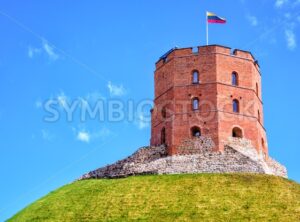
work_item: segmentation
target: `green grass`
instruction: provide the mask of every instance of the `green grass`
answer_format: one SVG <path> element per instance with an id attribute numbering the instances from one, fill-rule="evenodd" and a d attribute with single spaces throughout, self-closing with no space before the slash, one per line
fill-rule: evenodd
<path id="1" fill-rule="evenodd" d="M 79 181 L 65 186 L 51 193 L 27 207 L 7 221 L 29 222 L 42 221 L 56 221 L 60 222 L 67 221 L 155 221 L 195 221 L 199 222 L 204 221 L 282 221 L 294 222 L 300 221 L 300 185 L 288 180 L 272 176 L 243 174 L 200 174 L 196 175 L 180 175 L 146 176 L 131 177 L 123 179 L 103 180 L 93 180 Z"/>

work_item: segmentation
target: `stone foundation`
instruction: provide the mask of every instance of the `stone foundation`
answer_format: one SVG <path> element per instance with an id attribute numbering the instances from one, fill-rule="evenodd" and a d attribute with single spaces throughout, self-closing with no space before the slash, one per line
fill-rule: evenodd
<path id="1" fill-rule="evenodd" d="M 230 138 L 228 140 L 228 145 L 225 146 L 224 152 L 214 152 L 212 149 L 214 145 L 210 138 L 202 137 L 200 138 L 187 141 L 184 142 L 185 146 L 180 147 L 184 150 L 186 146 L 187 155 L 183 155 L 167 156 L 166 148 L 164 146 L 152 147 L 144 147 L 140 149 L 132 155 L 125 159 L 83 175 L 80 179 L 103 178 L 119 178 L 133 175 L 154 174 L 170 174 L 193 173 L 257 173 L 274 175 L 283 177 L 287 177 L 287 172 L 286 168 L 271 158 L 269 157 L 265 157 L 261 154 L 257 153 L 256 149 L 252 147 L 251 142 L 244 139 Z"/>

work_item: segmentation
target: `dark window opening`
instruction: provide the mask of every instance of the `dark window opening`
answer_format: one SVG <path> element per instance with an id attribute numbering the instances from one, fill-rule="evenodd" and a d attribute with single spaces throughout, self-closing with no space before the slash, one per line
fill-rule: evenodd
<path id="1" fill-rule="evenodd" d="M 239 138 L 243 138 L 243 134 L 241 129 L 237 127 L 234 127 L 232 131 L 232 137 Z"/>
<path id="2" fill-rule="evenodd" d="M 234 101 L 233 99 L 233 112 L 238 113 L 239 113 L 240 109 L 239 108 L 239 101 L 235 99 Z"/>
<path id="3" fill-rule="evenodd" d="M 161 113 L 162 117 L 165 118 L 166 118 L 167 114 L 166 108 L 164 107 L 163 106 Z"/>
<path id="4" fill-rule="evenodd" d="M 193 102 L 193 110 L 198 110 L 199 108 L 199 99 L 198 98 L 194 98 L 192 102 Z"/>
<path id="5" fill-rule="evenodd" d="M 238 86 L 238 74 L 235 72 L 233 72 L 232 75 L 232 85 L 234 86 Z"/>
<path id="6" fill-rule="evenodd" d="M 201 131 L 199 127 L 192 127 L 191 130 L 192 137 L 197 137 L 198 139 L 201 135 Z"/>
<path id="7" fill-rule="evenodd" d="M 198 71 L 194 71 L 193 74 L 193 81 L 192 79 L 193 84 L 198 84 L 199 82 L 199 72 Z"/>

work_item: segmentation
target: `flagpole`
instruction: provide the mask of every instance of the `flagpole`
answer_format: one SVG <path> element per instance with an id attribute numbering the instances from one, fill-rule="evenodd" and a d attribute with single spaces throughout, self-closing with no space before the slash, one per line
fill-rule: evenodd
<path id="1" fill-rule="evenodd" d="M 208 33 L 208 25 L 207 12 L 206 13 L 206 45 L 208 45 L 208 36 L 209 38 Z"/>

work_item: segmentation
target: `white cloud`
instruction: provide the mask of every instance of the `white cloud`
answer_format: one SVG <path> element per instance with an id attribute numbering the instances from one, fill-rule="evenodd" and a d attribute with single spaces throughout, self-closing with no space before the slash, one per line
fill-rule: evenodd
<path id="1" fill-rule="evenodd" d="M 42 138 L 45 140 L 50 141 L 54 139 L 54 135 L 52 134 L 47 130 L 43 129 L 42 131 L 41 129 Z"/>
<path id="2" fill-rule="evenodd" d="M 142 113 L 141 113 L 137 115 L 136 122 L 135 122 L 138 128 L 141 130 L 146 128 L 150 126 L 149 125 L 150 121 L 148 120 L 147 119 Z"/>
<path id="3" fill-rule="evenodd" d="M 59 56 L 56 52 L 55 54 L 54 47 L 50 45 L 49 45 L 47 41 L 43 41 L 43 48 L 44 50 L 51 60 L 56 60 L 60 57 Z"/>
<path id="4" fill-rule="evenodd" d="M 63 91 L 61 93 L 56 96 L 56 98 L 59 104 L 62 108 L 65 108 L 67 105 L 69 99 L 68 98 Z"/>
<path id="5" fill-rule="evenodd" d="M 104 127 L 103 128 L 99 130 L 94 132 L 90 132 L 84 129 L 82 130 L 75 130 L 77 129 L 73 128 L 73 131 L 76 132 L 76 139 L 82 142 L 88 143 L 92 141 L 92 140 L 96 140 L 98 139 L 103 140 L 112 135 L 112 133 L 108 128 Z"/>
<path id="6" fill-rule="evenodd" d="M 108 88 L 111 96 L 122 96 L 126 94 L 126 91 L 124 87 L 122 86 L 124 85 L 115 85 L 113 84 L 109 81 L 107 85 Z"/>
<path id="7" fill-rule="evenodd" d="M 42 53 L 46 54 L 49 59 L 54 61 L 60 58 L 59 54 L 56 53 L 54 49 L 55 47 L 50 45 L 46 40 L 43 40 L 42 42 L 42 46 L 40 48 L 36 47 L 29 46 L 28 49 L 28 56 L 29 58 L 33 58 L 38 55 L 41 55 Z"/>
<path id="8" fill-rule="evenodd" d="M 253 26 L 257 26 L 258 25 L 258 21 L 256 17 L 251 15 L 247 15 L 246 18 L 252 27 Z"/>
<path id="9" fill-rule="evenodd" d="M 32 58 L 36 55 L 40 54 L 42 50 L 38 48 L 36 48 L 29 46 L 28 49 L 28 57 L 31 58 Z"/>
<path id="10" fill-rule="evenodd" d="M 79 131 L 77 135 L 77 139 L 80 141 L 87 143 L 91 142 L 90 141 L 90 137 L 91 137 L 89 133 L 85 131 Z"/>
<path id="11" fill-rule="evenodd" d="M 295 49 L 297 45 L 296 41 L 296 37 L 294 31 L 291 29 L 286 29 L 285 32 L 285 36 L 288 49 L 293 50 Z"/>

